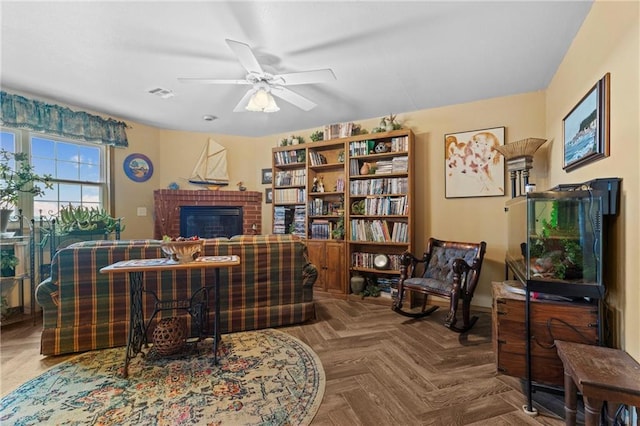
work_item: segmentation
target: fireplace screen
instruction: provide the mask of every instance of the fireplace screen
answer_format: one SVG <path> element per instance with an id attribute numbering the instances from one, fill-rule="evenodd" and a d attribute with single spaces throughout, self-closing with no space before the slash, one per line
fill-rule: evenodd
<path id="1" fill-rule="evenodd" d="M 183 206 L 180 210 L 180 235 L 186 237 L 197 236 L 201 238 L 230 237 L 243 234 L 243 222 L 242 207 L 191 206 Z"/>

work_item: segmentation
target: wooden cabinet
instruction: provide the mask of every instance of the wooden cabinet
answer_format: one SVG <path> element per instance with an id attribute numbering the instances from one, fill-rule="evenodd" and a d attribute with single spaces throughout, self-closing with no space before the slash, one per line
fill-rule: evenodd
<path id="1" fill-rule="evenodd" d="M 363 275 L 380 286 L 385 304 L 390 302 L 392 287 L 398 282 L 400 255 L 405 251 L 413 251 L 413 154 L 414 136 L 411 130 L 403 129 L 383 133 L 367 134 L 290 146 L 272 148 L 273 186 L 273 234 L 293 233 L 307 239 L 311 259 L 320 269 L 320 277 L 316 289 L 336 296 L 347 297 L 350 291 L 349 280 L 352 274 Z M 377 255 L 384 255 L 389 261 L 381 268 L 373 263 Z"/>
<path id="2" fill-rule="evenodd" d="M 318 268 L 318 278 L 315 284 L 315 290 L 337 296 L 343 296 L 346 294 L 345 277 L 345 255 L 344 242 L 340 241 L 320 241 L 308 240 L 307 245 L 309 260 Z"/>
<path id="3" fill-rule="evenodd" d="M 530 301 L 531 351 L 532 380 L 541 384 L 563 386 L 563 366 L 553 344 L 555 339 L 572 342 L 598 345 L 598 305 L 584 302 L 572 302 L 538 299 Z M 493 342 L 496 355 L 496 368 L 500 373 L 526 379 L 526 340 L 525 317 L 525 296 L 510 290 L 518 285 L 511 282 L 495 282 L 493 286 Z"/>

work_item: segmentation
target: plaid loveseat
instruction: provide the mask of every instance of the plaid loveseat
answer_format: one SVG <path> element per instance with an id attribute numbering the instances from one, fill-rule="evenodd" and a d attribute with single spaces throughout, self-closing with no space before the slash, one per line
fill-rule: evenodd
<path id="1" fill-rule="evenodd" d="M 43 309 L 44 322 L 41 340 L 41 353 L 45 355 L 64 354 L 126 345 L 129 322 L 128 274 L 100 274 L 100 268 L 121 260 L 163 257 L 160 240 L 123 240 L 118 241 L 89 241 L 77 243 L 59 251 L 51 262 L 51 277 L 39 284 L 36 290 L 36 300 Z M 243 236 L 205 240 L 205 255 L 240 255 L 240 266 L 220 269 L 221 332 L 225 333 L 295 324 L 314 318 L 313 287 L 317 274 L 316 267 L 308 262 L 305 244 L 297 237 L 288 235 Z M 187 270 L 144 273 L 143 307 L 146 320 L 153 313 L 155 301 L 151 291 L 161 300 L 185 300 L 213 278 L 214 269 L 200 270 Z M 160 318 L 183 315 L 192 334 L 197 335 L 195 324 L 187 313 L 180 311 L 159 311 L 148 330 L 149 342 L 155 325 Z M 213 296 L 210 292 L 208 325 L 213 319 Z"/>

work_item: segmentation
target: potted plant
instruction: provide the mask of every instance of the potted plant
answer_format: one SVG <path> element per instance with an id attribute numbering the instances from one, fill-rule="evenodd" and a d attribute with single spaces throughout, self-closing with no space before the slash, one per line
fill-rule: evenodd
<path id="1" fill-rule="evenodd" d="M 101 232 L 108 233 L 114 232 L 119 225 L 122 232 L 125 228 L 119 224 L 123 218 L 114 218 L 102 208 L 81 206 L 74 206 L 70 204 L 60 209 L 56 218 L 57 232 L 61 234 L 89 232 L 93 234 Z"/>
<path id="2" fill-rule="evenodd" d="M 21 193 L 28 193 L 34 196 L 39 196 L 44 194 L 44 190 L 42 186 L 35 183 L 42 183 L 47 190 L 52 188 L 51 175 L 40 175 L 35 173 L 33 167 L 29 162 L 27 154 L 10 152 L 4 149 L 0 149 L 0 232 L 5 232 L 7 227 L 9 218 L 17 205 L 18 200 Z"/>
<path id="3" fill-rule="evenodd" d="M 4 250 L 0 250 L 0 277 L 10 277 L 15 276 L 15 268 L 19 263 L 19 259 L 12 252 Z"/>

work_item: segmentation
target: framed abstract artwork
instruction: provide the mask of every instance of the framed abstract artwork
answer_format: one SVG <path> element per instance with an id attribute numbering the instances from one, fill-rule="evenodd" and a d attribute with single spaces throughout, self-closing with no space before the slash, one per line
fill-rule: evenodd
<path id="1" fill-rule="evenodd" d="M 493 148 L 504 144 L 505 134 L 505 127 L 496 127 L 484 129 L 445 134 L 444 138 L 445 144 L 445 198 L 452 198 L 498 196 L 503 196 L 505 186 L 504 157 Z"/>
<path id="2" fill-rule="evenodd" d="M 609 86 L 610 74 L 608 73 L 595 84 L 563 120 L 563 140 L 564 156 L 563 169 L 568 172 L 596 160 L 609 156 Z"/>

